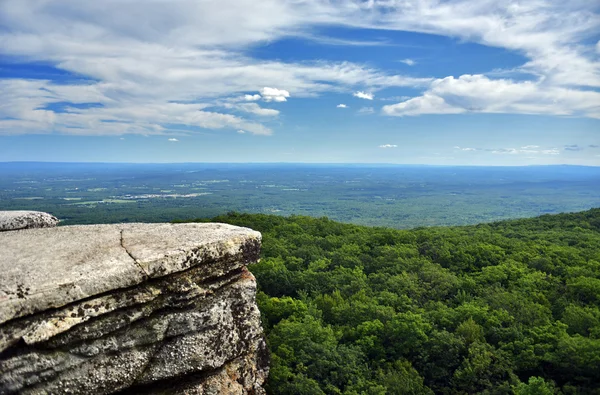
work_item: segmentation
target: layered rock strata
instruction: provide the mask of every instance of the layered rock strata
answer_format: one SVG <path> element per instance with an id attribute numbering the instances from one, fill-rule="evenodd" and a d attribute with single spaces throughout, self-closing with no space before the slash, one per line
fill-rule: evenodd
<path id="1" fill-rule="evenodd" d="M 0 233 L 0 394 L 107 394 L 111 393 L 220 394 L 263 394 L 262 385 L 268 372 L 268 358 L 255 299 L 257 283 L 245 265 L 259 260 L 260 234 L 249 229 L 222 224 L 123 224 L 117 225 L 68 226 L 49 229 L 34 229 Z"/>

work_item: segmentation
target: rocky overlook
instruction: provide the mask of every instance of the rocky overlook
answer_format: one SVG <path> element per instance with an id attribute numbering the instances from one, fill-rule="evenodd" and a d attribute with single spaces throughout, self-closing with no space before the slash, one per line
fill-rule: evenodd
<path id="1" fill-rule="evenodd" d="M 260 394 L 268 372 L 268 356 L 255 300 L 256 281 L 245 266 L 259 259 L 261 234 L 246 228 L 214 223 L 210 224 L 130 224 L 73 226 L 0 232 L 0 394 L 98 394 L 121 393 L 215 394 Z"/>

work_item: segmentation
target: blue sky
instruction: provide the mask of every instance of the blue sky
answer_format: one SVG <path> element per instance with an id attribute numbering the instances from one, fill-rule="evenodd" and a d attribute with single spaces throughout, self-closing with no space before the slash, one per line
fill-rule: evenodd
<path id="1" fill-rule="evenodd" d="M 198 162 L 302 162 L 435 164 L 458 165 L 600 164 L 600 10 L 592 1 L 565 1 L 367 0 L 208 0 L 101 0 L 90 3 L 72 0 L 3 0 L 0 4 L 0 161 Z"/>

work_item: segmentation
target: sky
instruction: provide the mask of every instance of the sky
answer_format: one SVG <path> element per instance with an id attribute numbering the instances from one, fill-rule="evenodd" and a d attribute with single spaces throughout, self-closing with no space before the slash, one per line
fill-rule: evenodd
<path id="1" fill-rule="evenodd" d="M 453 165 L 518 165 L 571 164 L 600 166 L 600 3 L 587 0 L 189 0 L 0 0 L 0 161 L 125 162 L 257 162 L 378 163 Z"/>

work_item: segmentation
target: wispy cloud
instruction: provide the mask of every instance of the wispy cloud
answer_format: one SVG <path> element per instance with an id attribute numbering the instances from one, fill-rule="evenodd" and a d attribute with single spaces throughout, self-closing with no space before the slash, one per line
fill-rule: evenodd
<path id="1" fill-rule="evenodd" d="M 176 138 L 169 138 L 168 141 L 171 142 L 178 142 L 180 141 Z"/>
<path id="2" fill-rule="evenodd" d="M 379 98 L 379 100 L 384 101 L 395 101 L 399 102 L 401 101 L 405 101 L 411 98 L 410 96 L 390 96 L 392 97 L 387 97 Z"/>
<path id="3" fill-rule="evenodd" d="M 100 9 L 95 2 L 12 0 L 3 0 L 0 4 L 0 55 L 50 64 L 78 78 L 58 84 L 48 80 L 13 79 L 0 81 L 0 134 L 48 133 L 83 134 L 169 134 L 172 126 L 236 131 L 242 128 L 253 134 L 271 134 L 272 130 L 260 122 L 221 112 L 205 110 L 216 101 L 269 89 L 269 93 L 243 96 L 245 101 L 283 102 L 291 97 L 306 98 L 329 92 L 350 92 L 367 87 L 375 92 L 388 87 L 408 87 L 420 89 L 423 94 L 383 107 L 382 114 L 397 116 L 432 114 L 495 113 L 535 114 L 600 118 L 600 79 L 598 31 L 598 15 L 594 2 L 541 0 L 532 2 L 511 2 L 454 0 L 442 2 L 341 0 L 333 2 L 318 0 L 294 1 L 264 0 L 178 1 L 175 7 L 171 2 L 132 0 Z M 305 61 L 287 62 L 249 57 L 246 47 L 296 36 L 318 41 L 324 39 L 333 45 L 371 45 L 365 42 L 305 35 L 316 26 L 338 26 L 435 34 L 513 51 L 527 58 L 515 71 L 528 74 L 528 80 L 495 79 L 481 75 L 438 78 L 415 78 L 351 62 Z M 51 105 L 58 102 L 76 104 L 96 103 L 96 107 L 55 110 Z M 357 92 L 369 101 L 373 93 Z"/>
<path id="4" fill-rule="evenodd" d="M 340 108 L 347 108 L 349 107 L 345 104 L 339 104 L 335 107 Z"/>
<path id="5" fill-rule="evenodd" d="M 373 107 L 363 107 L 358 110 L 359 115 L 360 114 L 365 115 L 373 114 L 375 111 Z"/>
<path id="6" fill-rule="evenodd" d="M 374 96 L 372 93 L 365 92 L 361 91 L 356 91 L 358 92 L 353 93 L 353 96 L 359 98 L 367 100 L 373 100 Z"/>
<path id="7" fill-rule="evenodd" d="M 380 145 L 379 148 L 385 148 L 383 149 L 392 148 L 397 148 L 397 145 L 395 144 L 382 144 L 384 145 Z"/>
<path id="8" fill-rule="evenodd" d="M 525 146 L 520 149 L 512 148 L 485 149 L 484 151 L 490 152 L 493 154 L 508 154 L 512 155 L 523 154 L 532 154 L 553 155 L 560 155 L 560 150 L 556 148 L 544 149 L 539 150 L 525 147 L 540 147 L 536 146 Z"/>
<path id="9" fill-rule="evenodd" d="M 341 38 L 307 34 L 300 34 L 300 37 L 306 38 L 320 44 L 330 45 L 335 46 L 354 46 L 361 47 L 384 46 L 390 46 L 395 45 L 389 41 L 385 40 L 353 40 Z"/>
<path id="10" fill-rule="evenodd" d="M 223 107 L 237 110 L 256 115 L 263 116 L 275 116 L 279 115 L 279 111 L 274 109 L 270 109 L 261 107 L 256 103 L 234 103 L 236 104 L 228 103 L 224 103 Z"/>
<path id="11" fill-rule="evenodd" d="M 400 60 L 398 61 L 405 64 L 409 66 L 412 66 L 416 64 L 416 63 L 413 59 L 407 58 L 406 59 Z"/>
<path id="12" fill-rule="evenodd" d="M 565 145 L 564 148 L 565 151 L 581 151 L 585 148 L 579 146 L 576 144 L 572 145 Z"/>

